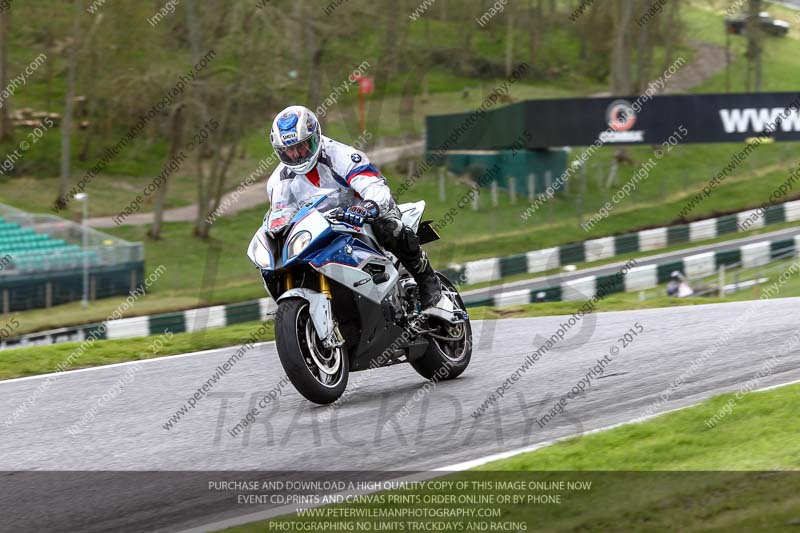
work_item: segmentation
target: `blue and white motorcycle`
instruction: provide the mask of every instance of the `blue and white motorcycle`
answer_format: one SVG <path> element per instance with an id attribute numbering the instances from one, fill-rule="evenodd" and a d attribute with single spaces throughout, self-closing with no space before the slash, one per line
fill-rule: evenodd
<path id="1" fill-rule="evenodd" d="M 416 283 L 395 257 L 380 248 L 372 231 L 369 219 L 362 229 L 342 221 L 343 210 L 334 208 L 332 191 L 324 190 L 297 209 L 274 205 L 265 218 L 265 226 L 257 231 L 248 248 L 248 257 L 259 268 L 266 290 L 279 306 L 275 320 L 276 345 L 282 365 L 293 385 L 306 399 L 319 404 L 333 403 L 344 393 L 351 372 L 408 362 L 424 378 L 438 381 L 456 378 L 468 367 L 472 352 L 472 332 L 465 306 L 453 284 L 442 274 L 437 272 L 443 293 L 450 298 L 456 310 L 456 322 L 420 315 Z M 422 244 L 439 238 L 428 221 L 421 222 L 425 201 L 399 205 L 403 222 L 417 233 Z"/>

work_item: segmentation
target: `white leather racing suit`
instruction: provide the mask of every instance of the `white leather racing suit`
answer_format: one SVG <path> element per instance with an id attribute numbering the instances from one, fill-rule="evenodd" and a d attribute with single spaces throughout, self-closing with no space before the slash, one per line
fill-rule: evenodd
<path id="1" fill-rule="evenodd" d="M 326 203 L 326 208 L 340 207 L 346 209 L 364 200 L 374 201 L 379 207 L 379 215 L 372 226 L 379 243 L 397 257 L 419 284 L 422 306 L 428 308 L 441 299 L 441 293 L 439 283 L 426 255 L 421 248 L 416 233 L 402 223 L 401 216 L 385 179 L 362 151 L 322 136 L 322 150 L 315 168 L 304 175 L 294 173 L 281 162 L 267 181 L 267 192 L 273 212 L 301 205 L 307 200 L 320 194 L 320 189 L 336 189 Z"/>
<path id="2" fill-rule="evenodd" d="M 309 199 L 319 194 L 319 189 L 333 189 L 337 191 L 328 199 L 334 201 L 337 207 L 345 209 L 358 203 L 362 200 L 373 200 L 378 206 L 383 217 L 394 211 L 395 203 L 385 179 L 362 151 L 326 137 L 322 135 L 322 151 L 316 166 L 306 175 L 297 175 L 282 163 L 277 167 L 267 182 L 267 194 L 273 207 L 292 205 L 300 205 Z"/>

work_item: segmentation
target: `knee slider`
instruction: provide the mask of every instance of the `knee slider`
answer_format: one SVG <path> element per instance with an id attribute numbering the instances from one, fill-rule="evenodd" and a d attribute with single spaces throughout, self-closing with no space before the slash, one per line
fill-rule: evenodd
<path id="1" fill-rule="evenodd" d="M 388 244 L 391 245 L 394 240 L 393 235 L 394 222 L 392 219 L 382 218 L 377 218 L 373 224 L 372 227 L 376 237 L 384 246 Z"/>
<path id="2" fill-rule="evenodd" d="M 419 238 L 411 228 L 404 226 L 401 233 L 400 243 L 405 252 L 412 254 L 416 254 L 420 249 Z"/>

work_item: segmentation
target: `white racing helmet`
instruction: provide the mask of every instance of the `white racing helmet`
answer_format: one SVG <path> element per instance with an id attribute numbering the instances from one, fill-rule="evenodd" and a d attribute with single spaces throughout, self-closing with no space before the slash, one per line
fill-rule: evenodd
<path id="1" fill-rule="evenodd" d="M 270 134 L 270 141 L 277 155 L 286 166 L 296 174 L 306 174 L 317 164 L 321 151 L 321 127 L 313 112 L 303 106 L 289 106 L 278 114 L 273 122 Z"/>

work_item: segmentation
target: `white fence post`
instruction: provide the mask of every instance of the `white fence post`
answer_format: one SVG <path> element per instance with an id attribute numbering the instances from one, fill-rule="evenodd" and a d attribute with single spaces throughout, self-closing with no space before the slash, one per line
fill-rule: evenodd
<path id="1" fill-rule="evenodd" d="M 528 177 L 528 199 L 530 203 L 534 203 L 533 202 L 535 198 L 535 193 L 536 177 L 535 173 L 531 173 Z"/>
<path id="2" fill-rule="evenodd" d="M 446 202 L 446 177 L 445 173 L 446 171 L 443 166 L 439 168 L 438 186 L 439 202 Z"/>

